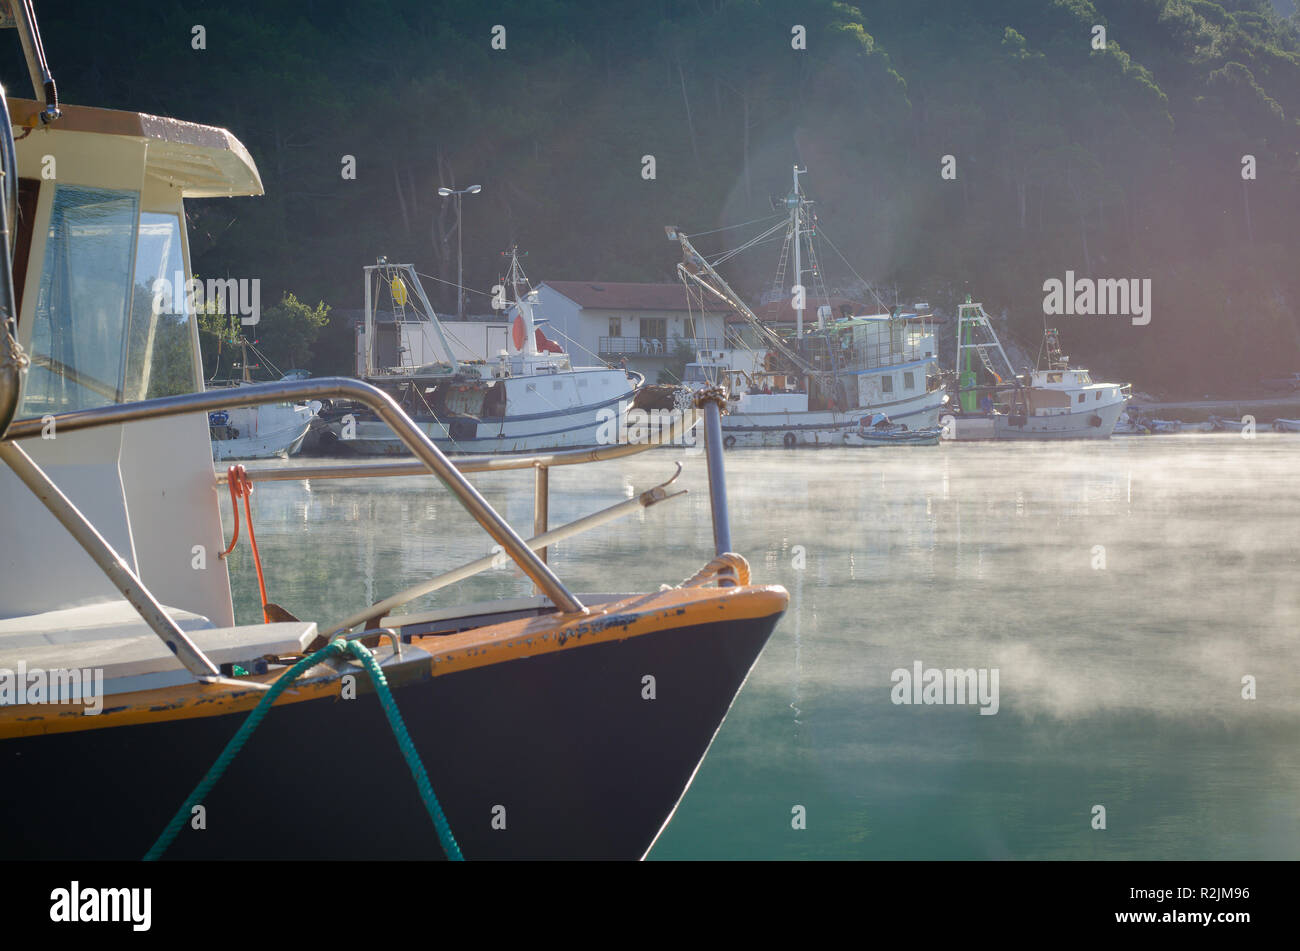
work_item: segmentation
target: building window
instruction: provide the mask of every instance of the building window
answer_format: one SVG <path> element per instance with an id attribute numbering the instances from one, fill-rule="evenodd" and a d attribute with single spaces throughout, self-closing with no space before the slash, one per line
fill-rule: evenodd
<path id="1" fill-rule="evenodd" d="M 622 336 L 622 325 L 621 318 L 613 317 L 608 319 L 608 336 L 612 338 L 617 338 Z"/>
<path id="2" fill-rule="evenodd" d="M 640 329 L 641 351 L 648 353 L 662 353 L 666 351 L 667 323 L 667 318 L 643 318 L 639 320 Z"/>
<path id="3" fill-rule="evenodd" d="M 694 339 L 697 337 L 695 319 L 692 317 L 687 317 L 683 319 L 683 337 L 687 339 Z"/>

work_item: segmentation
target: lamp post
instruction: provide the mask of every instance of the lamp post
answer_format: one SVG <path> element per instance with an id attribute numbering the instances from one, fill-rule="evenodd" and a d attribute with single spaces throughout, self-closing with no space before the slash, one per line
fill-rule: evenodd
<path id="1" fill-rule="evenodd" d="M 463 245 L 462 238 L 461 197 L 466 194 L 478 194 L 481 190 L 481 185 L 472 185 L 462 189 L 439 187 L 438 195 L 445 198 L 454 196 L 456 200 L 458 247 L 457 313 L 459 320 L 463 320 L 463 289 L 462 268 L 463 262 L 462 251 Z"/>

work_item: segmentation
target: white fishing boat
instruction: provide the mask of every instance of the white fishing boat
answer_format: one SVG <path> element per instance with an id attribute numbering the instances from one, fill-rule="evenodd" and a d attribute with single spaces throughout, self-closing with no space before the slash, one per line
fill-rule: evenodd
<path id="1" fill-rule="evenodd" d="M 516 250 L 511 251 L 509 272 L 503 282 L 515 297 L 506 307 L 514 315 L 506 349 L 490 360 L 458 360 L 412 264 L 390 264 L 383 258 L 365 269 L 364 379 L 390 394 L 442 450 L 458 453 L 502 453 L 590 447 L 603 444 L 634 405 L 642 409 L 653 396 L 648 388 L 637 402 L 645 378 L 633 371 L 603 367 L 573 367 L 562 347 L 546 338 L 535 312 L 537 294 L 528 285 Z M 384 423 L 368 411 L 334 405 L 323 445 L 366 455 L 405 454 L 406 448 Z"/>
<path id="2" fill-rule="evenodd" d="M 1059 335 L 1053 330 L 1044 331 L 1045 367 L 1017 376 L 981 304 L 971 302 L 969 297 L 957 307 L 956 398 L 942 419 L 946 438 L 958 440 L 1010 439 L 1104 439 L 1110 437 L 1129 398 L 1130 385 L 1094 382 L 1087 369 L 1070 367 L 1069 358 L 1060 352 Z"/>
<path id="3" fill-rule="evenodd" d="M 787 337 L 756 315 L 679 228 L 666 228 L 669 238 L 680 243 L 684 257 L 677 270 L 688 289 L 723 301 L 743 317 L 759 350 L 740 366 L 725 353 L 722 359 L 703 352 L 685 368 L 687 385 L 725 384 L 729 395 L 729 412 L 722 422 L 728 447 L 764 446 L 843 445 L 846 435 L 857 431 L 861 419 L 879 411 L 917 430 L 935 426 L 946 398 L 937 373 L 937 347 L 929 313 L 900 311 L 836 318 L 823 280 L 814 238 L 823 231 L 798 181 L 805 170 L 794 167 L 791 190 L 785 201 L 790 217 L 747 243 L 747 248 L 786 231 L 774 285 L 777 295 L 790 301 L 796 322 L 793 337 Z M 805 333 L 804 320 L 808 300 L 817 303 L 817 328 Z M 803 276 L 811 274 L 813 282 L 812 294 L 802 285 Z M 788 289 L 783 285 L 788 267 L 792 284 Z"/>

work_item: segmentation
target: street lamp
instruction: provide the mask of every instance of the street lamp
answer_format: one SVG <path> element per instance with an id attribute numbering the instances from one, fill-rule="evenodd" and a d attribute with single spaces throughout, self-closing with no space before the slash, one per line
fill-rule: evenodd
<path id="1" fill-rule="evenodd" d="M 458 312 L 458 320 L 463 320 L 463 286 L 462 273 L 463 259 L 462 254 L 461 201 L 462 196 L 466 194 L 478 194 L 481 190 L 481 186 L 476 184 L 463 189 L 443 187 L 438 188 L 438 195 L 445 198 L 454 196 L 456 200 L 458 246 L 458 277 L 457 284 L 458 296 L 457 300 Z"/>

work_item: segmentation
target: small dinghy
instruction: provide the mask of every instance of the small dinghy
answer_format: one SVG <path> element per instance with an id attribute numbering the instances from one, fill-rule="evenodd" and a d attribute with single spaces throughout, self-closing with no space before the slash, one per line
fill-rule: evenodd
<path id="1" fill-rule="evenodd" d="M 1203 424 L 1202 430 L 1209 432 L 1240 432 L 1245 424 L 1242 419 L 1221 417 L 1216 415 L 1211 415 L 1208 420 L 1207 423 Z"/>
<path id="2" fill-rule="evenodd" d="M 1112 435 L 1155 435 L 1176 434 L 1182 431 L 1183 425 L 1180 420 L 1165 420 L 1144 416 L 1141 412 L 1130 409 L 1121 417 Z"/>
<path id="3" fill-rule="evenodd" d="M 1150 418 L 1143 421 L 1148 428 L 1150 433 L 1158 435 L 1163 434 L 1176 434 L 1182 431 L 1183 423 L 1179 420 L 1165 420 Z"/>
<path id="4" fill-rule="evenodd" d="M 1300 419 L 1289 419 L 1279 418 L 1274 420 L 1272 425 L 1274 430 L 1280 432 L 1300 432 Z"/>
<path id="5" fill-rule="evenodd" d="M 909 429 L 906 425 L 893 423 L 885 414 L 877 413 L 862 418 L 857 429 L 843 434 L 844 445 L 857 446 L 910 445 L 936 445 L 939 441 L 942 431 L 940 427 L 930 427 L 914 430 Z"/>

